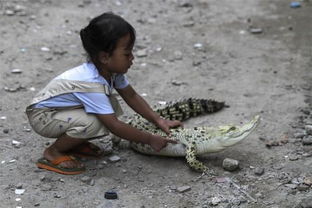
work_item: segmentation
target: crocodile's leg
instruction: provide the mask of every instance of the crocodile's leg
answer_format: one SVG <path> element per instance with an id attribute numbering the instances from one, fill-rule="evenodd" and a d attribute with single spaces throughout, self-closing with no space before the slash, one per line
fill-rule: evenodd
<path id="1" fill-rule="evenodd" d="M 191 168 L 192 168 L 197 171 L 205 173 L 208 171 L 208 168 L 201 162 L 196 159 L 196 149 L 195 142 L 192 142 L 192 144 L 188 145 L 186 149 L 186 158 L 187 162 Z"/>

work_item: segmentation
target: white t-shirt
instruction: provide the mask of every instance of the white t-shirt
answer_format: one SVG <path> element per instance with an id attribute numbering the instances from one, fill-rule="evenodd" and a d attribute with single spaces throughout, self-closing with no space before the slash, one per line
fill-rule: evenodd
<path id="1" fill-rule="evenodd" d="M 83 93 L 77 92 L 75 93 L 68 93 L 56 96 L 40 102 L 35 105 L 36 108 L 55 107 L 63 107 L 78 106 L 83 105 L 87 113 L 106 114 L 111 114 L 115 112 L 112 107 L 108 97 L 103 93 Z M 110 91 L 114 89 L 121 89 L 126 87 L 130 84 L 124 74 L 114 74 L 112 78 L 111 85 L 99 74 L 94 64 L 90 63 L 85 63 L 81 65 L 64 72 L 55 78 L 53 79 L 62 79 L 80 81 L 100 83 L 109 87 Z"/>

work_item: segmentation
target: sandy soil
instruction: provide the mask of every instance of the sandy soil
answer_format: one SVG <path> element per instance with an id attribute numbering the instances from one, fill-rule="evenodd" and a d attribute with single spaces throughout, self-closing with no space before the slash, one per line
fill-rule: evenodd
<path id="1" fill-rule="evenodd" d="M 0 73 L 0 131 L 0 207 L 33 207 L 58 208 L 73 207 L 77 208 L 88 207 L 104 208 L 111 207 L 227 207 L 270 207 L 274 208 L 297 207 L 312 207 L 311 175 L 311 161 L 312 147 L 308 141 L 312 139 L 303 128 L 312 123 L 311 94 L 311 66 L 312 4 L 308 1 L 301 1 L 301 8 L 290 8 L 289 1 L 199 0 L 195 1 L 185 0 L 142 1 L 68 0 L 61 1 L 43 0 L 0 0 Z M 123 16 L 136 28 L 138 40 L 136 45 L 137 57 L 128 77 L 135 89 L 152 105 L 159 102 L 191 97 L 210 98 L 226 102 L 230 107 L 215 114 L 186 121 L 186 126 L 214 126 L 231 123 L 239 124 L 260 113 L 262 119 L 261 124 L 254 133 L 241 143 L 222 152 L 199 158 L 218 175 L 198 178 L 199 174 L 189 169 L 183 158 L 167 158 L 141 155 L 121 146 L 115 148 L 113 153 L 121 158 L 120 162 L 110 163 L 107 156 L 99 161 L 85 161 L 88 171 L 82 175 L 66 176 L 37 169 L 35 163 L 51 140 L 40 137 L 30 130 L 24 111 L 26 105 L 34 94 L 52 78 L 65 70 L 82 63 L 85 59 L 78 34 L 79 29 L 86 25 L 89 19 L 105 11 L 113 11 Z M 240 169 L 233 172 L 224 171 L 221 163 L 226 157 L 240 161 Z M 103 193 L 108 190 L 116 190 L 119 200 L 106 200 Z M 124 104 L 125 118 L 134 113 Z M 250 32 L 250 28 L 261 28 L 263 33 L 255 34 Z M 175 189 L 187 186 L 191 189 L 182 193 Z M 96 142 L 103 147 L 107 143 Z M 236 184 L 228 183 L 228 177 Z M 24 190 L 23 194 L 16 193 Z"/>

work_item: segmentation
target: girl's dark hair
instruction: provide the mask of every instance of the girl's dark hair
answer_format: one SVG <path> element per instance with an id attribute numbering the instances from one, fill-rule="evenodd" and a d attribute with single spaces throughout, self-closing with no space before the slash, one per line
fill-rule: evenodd
<path id="1" fill-rule="evenodd" d="M 98 57 L 99 52 L 102 51 L 109 53 L 111 56 L 116 47 L 118 40 L 128 34 L 130 34 L 130 40 L 127 47 L 131 48 L 134 44 L 136 38 L 135 33 L 135 29 L 126 21 L 121 17 L 113 13 L 109 12 L 108 13 L 104 13 L 96 17 L 91 20 L 87 27 L 81 29 L 80 34 L 81 40 L 84 48 L 88 55 L 89 61 L 96 62 Z"/>

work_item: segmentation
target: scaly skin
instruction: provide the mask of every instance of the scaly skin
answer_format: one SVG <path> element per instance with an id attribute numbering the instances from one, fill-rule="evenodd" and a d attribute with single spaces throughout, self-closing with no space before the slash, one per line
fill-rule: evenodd
<path id="1" fill-rule="evenodd" d="M 231 125 L 226 126 L 214 127 L 179 128 L 171 129 L 171 134 L 170 138 L 178 141 L 178 144 L 169 144 L 159 152 L 154 151 L 150 146 L 140 143 L 131 142 L 131 147 L 135 150 L 141 153 L 152 155 L 168 156 L 177 157 L 182 156 L 186 157 L 187 162 L 191 168 L 197 171 L 205 172 L 209 169 L 205 165 L 196 159 L 196 155 L 200 155 L 208 153 L 217 152 L 221 151 L 228 147 L 233 146 L 248 136 L 255 128 L 259 122 L 259 116 L 255 116 L 253 120 L 240 127 Z M 224 103 L 222 103 L 210 100 L 188 99 L 174 104 L 162 109 L 156 110 L 159 114 L 168 119 L 177 119 L 182 120 L 202 114 L 207 113 L 212 113 L 218 111 L 224 107 Z M 158 128 L 141 117 L 137 115 L 128 123 L 131 125 L 141 130 L 166 137 L 166 134 Z"/>

